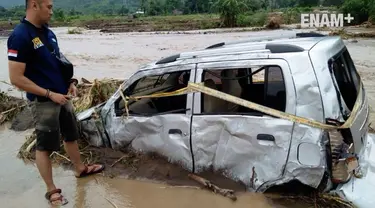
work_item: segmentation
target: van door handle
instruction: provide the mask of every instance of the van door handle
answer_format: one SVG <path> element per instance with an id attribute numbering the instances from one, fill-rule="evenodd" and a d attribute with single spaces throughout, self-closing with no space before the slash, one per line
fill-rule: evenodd
<path id="1" fill-rule="evenodd" d="M 170 129 L 169 132 L 169 134 L 182 134 L 182 131 L 179 129 Z"/>
<path id="2" fill-rule="evenodd" d="M 273 135 L 265 134 L 258 134 L 257 136 L 257 140 L 268 141 L 275 141 L 275 137 Z"/>

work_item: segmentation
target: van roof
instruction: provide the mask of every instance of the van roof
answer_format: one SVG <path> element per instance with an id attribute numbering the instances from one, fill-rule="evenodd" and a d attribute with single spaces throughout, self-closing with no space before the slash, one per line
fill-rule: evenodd
<path id="1" fill-rule="evenodd" d="M 219 54 L 242 53 L 255 53 L 259 52 L 266 53 L 294 53 L 308 51 L 310 50 L 320 42 L 325 39 L 323 47 L 327 47 L 327 51 L 330 47 L 342 39 L 338 36 L 327 36 L 322 34 L 316 33 L 299 33 L 291 32 L 290 34 L 286 34 L 269 36 L 264 36 L 254 37 L 233 42 L 223 42 L 212 45 L 204 49 L 195 51 L 185 52 L 167 57 L 160 60 L 155 63 L 156 65 L 165 64 L 171 63 L 178 60 L 202 57 L 207 57 L 214 56 Z"/>

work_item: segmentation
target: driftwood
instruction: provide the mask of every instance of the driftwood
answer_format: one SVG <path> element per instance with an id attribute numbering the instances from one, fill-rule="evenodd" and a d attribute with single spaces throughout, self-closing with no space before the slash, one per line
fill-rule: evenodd
<path id="1" fill-rule="evenodd" d="M 218 193 L 235 201 L 237 200 L 237 197 L 235 195 L 233 190 L 219 188 L 219 187 L 211 183 L 210 181 L 203 178 L 199 176 L 192 174 L 187 175 L 192 179 L 196 181 L 204 186 L 208 189 L 215 193 Z"/>
<path id="2" fill-rule="evenodd" d="M 127 155 L 125 155 L 123 156 L 113 163 L 110 167 L 112 167 L 119 162 L 125 158 L 129 156 Z"/>

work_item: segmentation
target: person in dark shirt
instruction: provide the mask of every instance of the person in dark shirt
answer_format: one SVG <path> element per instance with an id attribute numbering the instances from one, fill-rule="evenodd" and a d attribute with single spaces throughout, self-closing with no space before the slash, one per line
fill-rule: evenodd
<path id="1" fill-rule="evenodd" d="M 64 68 L 58 58 L 60 53 L 57 38 L 47 25 L 52 15 L 52 0 L 26 0 L 26 15 L 16 27 L 8 39 L 7 45 L 8 49 L 9 71 L 10 82 L 17 87 L 27 92 L 27 98 L 35 107 L 33 111 L 34 117 L 36 123 L 35 130 L 37 135 L 36 150 L 36 161 L 37 167 L 47 187 L 47 192 L 45 196 L 49 202 L 53 204 L 64 205 L 69 202 L 61 195 L 62 191 L 55 186 L 52 175 L 52 168 L 49 156 L 52 152 L 60 150 L 60 133 L 63 136 L 65 149 L 69 156 L 75 168 L 75 176 L 78 178 L 100 172 L 104 169 L 104 165 L 86 165 L 81 162 L 77 141 L 79 133 L 76 119 L 71 101 L 71 96 L 76 96 L 77 92 L 76 85 L 78 81 L 74 79 L 66 79 Z"/>

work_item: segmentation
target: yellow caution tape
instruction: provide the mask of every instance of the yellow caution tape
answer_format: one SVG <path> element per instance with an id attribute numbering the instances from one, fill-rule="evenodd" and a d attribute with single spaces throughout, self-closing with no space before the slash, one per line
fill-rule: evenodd
<path id="1" fill-rule="evenodd" d="M 125 102 L 125 105 L 127 116 L 129 116 L 128 111 L 128 100 L 136 100 L 144 98 L 151 98 L 164 97 L 175 96 L 193 92 L 199 92 L 225 100 L 248 108 L 262 112 L 266 114 L 281 118 L 302 124 L 317 128 L 330 130 L 337 129 L 343 129 L 350 128 L 353 124 L 355 117 L 359 110 L 362 103 L 363 96 L 362 95 L 362 87 L 363 85 L 361 81 L 359 91 L 356 102 L 353 108 L 351 115 L 343 125 L 339 126 L 328 125 L 326 124 L 309 119 L 297 116 L 277 110 L 264 106 L 233 96 L 210 88 L 204 86 L 203 83 L 198 84 L 196 83 L 189 83 L 187 87 L 180 89 L 176 91 L 164 93 L 156 93 L 151 95 L 139 96 L 135 96 L 125 97 L 121 91 L 121 96 Z"/>
<path id="2" fill-rule="evenodd" d="M 176 96 L 184 94 L 186 94 L 188 90 L 188 87 L 186 87 L 172 92 L 160 93 L 156 93 L 151 95 L 139 96 L 134 96 L 126 97 L 126 99 L 131 100 L 138 100 L 144 98 L 152 98 L 165 97 Z"/>

